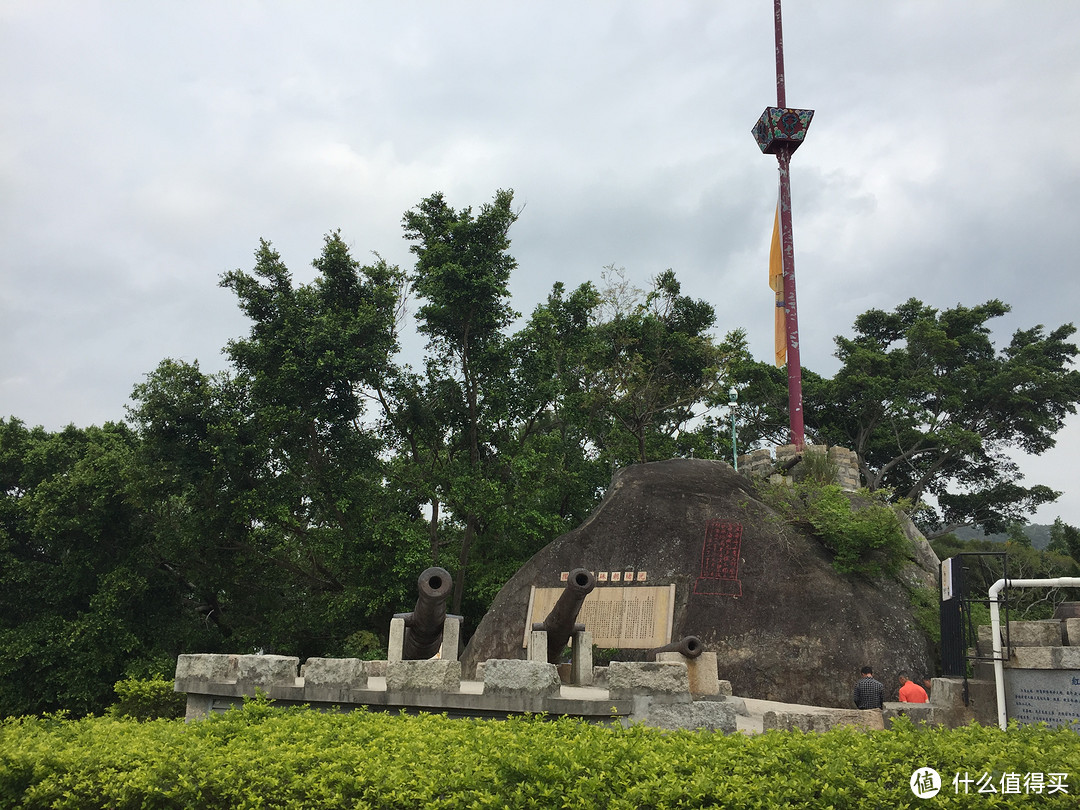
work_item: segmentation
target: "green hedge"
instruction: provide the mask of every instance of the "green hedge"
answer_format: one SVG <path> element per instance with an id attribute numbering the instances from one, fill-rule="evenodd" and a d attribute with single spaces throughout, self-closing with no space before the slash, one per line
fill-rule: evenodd
<path id="1" fill-rule="evenodd" d="M 1072 731 L 1025 727 L 1001 730 L 974 726 L 952 731 L 901 726 L 886 732 L 833 731 L 823 735 L 776 731 L 754 736 L 598 727 L 574 720 L 527 717 L 505 721 L 453 720 L 428 714 L 415 717 L 374 713 L 324 714 L 306 710 L 279 710 L 258 702 L 196 724 L 162 720 L 139 723 L 105 716 L 72 721 L 56 717 L 9 719 L 0 726 L 0 807 L 58 808 L 259 808 L 270 807 L 473 808 L 562 807 L 660 808 L 664 807 L 805 808 L 1001 807 L 1036 801 L 1040 807 L 1074 807 L 1080 790 L 1080 737 Z M 1003 773 L 1066 772 L 1069 794 L 1030 796 L 953 792 L 952 779 L 956 772 L 1000 778 Z M 921 801 L 908 786 L 913 769 L 928 765 L 939 770 L 945 783 L 938 797 Z"/>
<path id="2" fill-rule="evenodd" d="M 148 678 L 129 678 L 118 682 L 113 686 L 119 700 L 108 709 L 108 714 L 115 717 L 138 720 L 173 719 L 185 717 L 186 694 L 174 692 L 174 680 L 159 676 Z"/>

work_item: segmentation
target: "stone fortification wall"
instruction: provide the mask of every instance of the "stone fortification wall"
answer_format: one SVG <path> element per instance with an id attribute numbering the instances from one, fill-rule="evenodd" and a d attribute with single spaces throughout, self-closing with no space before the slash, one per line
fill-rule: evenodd
<path id="1" fill-rule="evenodd" d="M 775 475 L 790 479 L 798 475 L 799 457 L 808 454 L 827 454 L 827 458 L 836 466 L 837 474 L 836 483 L 845 491 L 855 491 L 860 488 L 861 479 L 856 453 L 846 448 L 821 445 L 805 445 L 801 452 L 795 445 L 784 445 L 773 448 L 758 449 L 738 457 L 738 471 L 751 478 L 771 478 Z"/>
<path id="2" fill-rule="evenodd" d="M 1007 646 L 1003 631 L 1000 648 L 1007 651 L 1008 658 L 1003 662 L 1007 711 L 1008 719 L 1022 724 L 1045 723 L 1054 726 L 1080 723 L 1080 618 L 1071 616 L 1035 621 L 1009 621 L 1008 626 Z M 991 627 L 980 626 L 977 648 L 981 661 L 976 670 L 989 681 L 993 680 Z"/>

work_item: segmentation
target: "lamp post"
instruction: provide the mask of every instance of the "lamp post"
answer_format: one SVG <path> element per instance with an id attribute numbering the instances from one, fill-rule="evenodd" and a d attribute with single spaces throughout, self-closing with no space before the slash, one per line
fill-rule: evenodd
<path id="1" fill-rule="evenodd" d="M 729 408 L 731 416 L 731 428 L 733 460 L 733 466 L 736 471 L 738 470 L 737 451 L 736 418 L 736 410 L 738 399 L 738 391 L 733 385 L 728 391 L 729 399 Z"/>

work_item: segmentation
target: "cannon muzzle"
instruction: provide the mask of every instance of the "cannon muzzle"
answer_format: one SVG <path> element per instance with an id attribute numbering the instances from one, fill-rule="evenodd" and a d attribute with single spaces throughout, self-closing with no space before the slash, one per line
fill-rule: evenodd
<path id="1" fill-rule="evenodd" d="M 533 630 L 543 630 L 547 632 L 547 658 L 550 663 L 556 664 L 560 662 L 561 654 L 575 630 L 584 629 L 583 625 L 577 624 L 576 619 L 585 598 L 596 587 L 595 575 L 581 567 L 570 572 L 566 587 L 544 621 L 533 625 Z"/>
<path id="2" fill-rule="evenodd" d="M 648 650 L 645 657 L 649 661 L 655 661 L 657 654 L 663 652 L 680 652 L 684 657 L 691 658 L 695 658 L 701 655 L 704 649 L 702 644 L 699 638 L 695 636 L 686 636 L 676 641 L 672 642 L 666 645 Z"/>
<path id="3" fill-rule="evenodd" d="M 442 567 L 431 567 L 422 572 L 418 580 L 419 595 L 413 612 L 396 614 L 395 618 L 402 618 L 405 622 L 405 631 L 401 657 L 405 660 L 419 660 L 431 658 L 438 653 L 442 643 L 443 629 L 446 617 L 446 603 L 454 586 L 451 575 Z"/>

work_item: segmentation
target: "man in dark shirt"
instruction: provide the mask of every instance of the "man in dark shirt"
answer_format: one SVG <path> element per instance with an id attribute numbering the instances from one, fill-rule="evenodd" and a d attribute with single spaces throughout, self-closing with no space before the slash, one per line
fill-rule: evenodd
<path id="1" fill-rule="evenodd" d="M 855 705 L 859 709 L 881 709 L 883 705 L 884 688 L 882 683 L 874 679 L 872 667 L 864 666 L 861 670 L 862 676 L 855 686 L 853 696 Z"/>

